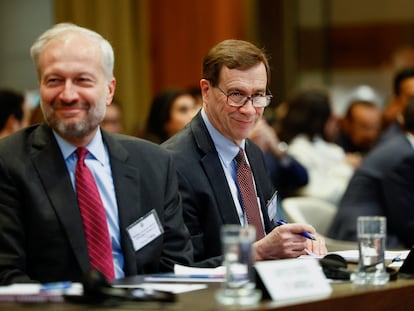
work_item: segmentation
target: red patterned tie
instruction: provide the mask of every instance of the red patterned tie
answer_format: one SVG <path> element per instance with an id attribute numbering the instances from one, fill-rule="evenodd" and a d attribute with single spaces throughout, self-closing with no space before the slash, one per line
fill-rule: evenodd
<path id="1" fill-rule="evenodd" d="M 237 163 L 237 179 L 240 193 L 242 198 L 242 202 L 247 218 L 247 222 L 252 225 L 256 228 L 256 241 L 264 237 L 264 231 L 259 210 L 256 193 L 254 187 L 252 174 L 250 168 L 245 159 L 243 149 L 240 148 L 239 152 L 235 158 Z"/>
<path id="2" fill-rule="evenodd" d="M 80 147 L 76 151 L 78 158 L 76 169 L 76 186 L 78 201 L 83 223 L 87 243 L 90 262 L 93 269 L 97 269 L 104 274 L 108 281 L 114 280 L 114 267 L 112 255 L 112 248 L 110 240 L 105 211 L 95 181 L 91 172 L 84 162 L 85 157 L 88 153 L 88 149 Z"/>

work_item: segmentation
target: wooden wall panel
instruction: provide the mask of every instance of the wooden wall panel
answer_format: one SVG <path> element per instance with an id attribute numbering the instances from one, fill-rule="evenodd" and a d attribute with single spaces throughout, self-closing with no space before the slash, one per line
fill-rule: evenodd
<path id="1" fill-rule="evenodd" d="M 414 23 L 384 23 L 380 24 L 373 24 L 338 26 L 331 26 L 327 31 L 323 29 L 301 29 L 299 39 L 299 65 L 301 69 L 320 69 L 322 64 L 328 64 L 329 68 L 334 69 L 377 68 L 384 65 L 390 58 L 393 52 L 403 45 L 414 45 Z M 324 55 L 327 55 L 328 59 L 323 59 Z"/>
<path id="2" fill-rule="evenodd" d="M 220 41 L 229 38 L 246 39 L 246 34 L 243 2 L 239 0 L 228 0 L 224 1 L 218 0 L 201 1 L 187 0 L 150 0 L 150 52 L 152 89 L 154 94 L 164 88 L 169 87 L 185 87 L 198 85 L 201 77 L 203 57 L 211 47 Z"/>

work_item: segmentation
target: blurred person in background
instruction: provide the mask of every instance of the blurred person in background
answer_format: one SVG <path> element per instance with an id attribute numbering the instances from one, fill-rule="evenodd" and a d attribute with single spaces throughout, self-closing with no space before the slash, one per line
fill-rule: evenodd
<path id="1" fill-rule="evenodd" d="M 110 105 L 106 107 L 106 110 L 104 118 L 101 124 L 101 127 L 105 130 L 109 132 L 122 134 L 124 131 L 123 123 L 122 118 L 122 110 L 120 106 L 117 101 L 114 100 Z"/>
<path id="2" fill-rule="evenodd" d="M 402 131 L 401 125 L 399 120 L 407 104 L 409 98 L 414 95 L 414 67 L 406 67 L 397 72 L 394 77 L 393 82 L 393 97 L 384 109 L 382 116 L 383 128 L 383 132 L 380 138 L 379 143 L 383 142 L 390 138 L 394 137 L 396 134 L 400 134 Z"/>
<path id="3" fill-rule="evenodd" d="M 25 105 L 25 99 L 24 94 L 13 90 L 5 89 L 1 89 L 0 92 L 0 138 L 5 137 L 25 127 L 24 119 Z"/>
<path id="4" fill-rule="evenodd" d="M 203 103 L 202 97 L 201 90 L 199 86 L 194 86 L 188 88 L 189 93 L 192 94 L 196 101 L 196 109 L 197 113 L 202 107 Z"/>
<path id="5" fill-rule="evenodd" d="M 33 125 L 38 124 L 44 122 L 44 118 L 40 103 L 36 107 L 31 110 L 29 121 L 29 125 Z"/>
<path id="6" fill-rule="evenodd" d="M 295 159 L 295 158 L 288 154 L 288 145 L 284 142 L 280 141 L 274 128 L 270 125 L 268 123 L 265 118 L 261 118 L 258 122 L 248 137 L 257 144 L 264 154 L 264 158 L 268 173 L 273 185 L 278 192 L 278 196 L 280 200 L 293 195 L 300 187 L 305 186 L 308 182 L 308 174 L 306 168 Z"/>
<path id="7" fill-rule="evenodd" d="M 294 95 L 285 105 L 285 114 L 280 120 L 279 138 L 289 144 L 288 153 L 296 159 L 305 167 L 309 175 L 309 180 L 308 184 L 298 190 L 297 195 L 301 195 L 319 198 L 327 201 L 336 205 L 342 196 L 354 170 L 354 165 L 359 165 L 359 161 L 355 160 L 353 156 L 347 156 L 340 146 L 333 142 L 338 130 L 337 119 L 333 112 L 331 102 L 328 94 L 322 90 L 311 89 L 302 91 Z"/>
<path id="8" fill-rule="evenodd" d="M 376 146 L 364 159 L 360 167 L 355 172 L 338 207 L 338 211 L 331 225 L 328 236 L 335 239 L 357 241 L 357 216 L 384 215 L 387 219 L 387 248 L 411 248 L 414 243 L 414 193 L 413 189 L 414 181 L 414 97 L 410 97 L 401 117 L 402 131 L 390 139 Z"/>
<path id="9" fill-rule="evenodd" d="M 339 134 L 336 143 L 343 148 L 346 153 L 356 153 L 362 156 L 369 152 L 377 142 L 381 133 L 381 110 L 377 104 L 371 101 L 363 100 L 354 100 L 351 101 L 343 118 L 341 118 L 339 125 Z"/>
<path id="10" fill-rule="evenodd" d="M 193 96 L 187 91 L 180 89 L 170 88 L 172 89 L 166 89 L 160 92 L 154 97 L 147 120 L 146 127 L 144 131 L 143 138 L 159 144 L 163 142 L 178 132 L 188 123 L 189 123 L 196 113 L 196 102 Z"/>

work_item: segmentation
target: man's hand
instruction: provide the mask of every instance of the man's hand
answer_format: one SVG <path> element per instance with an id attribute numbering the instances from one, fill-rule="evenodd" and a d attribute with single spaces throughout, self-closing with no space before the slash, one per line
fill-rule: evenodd
<path id="1" fill-rule="evenodd" d="M 320 255 L 325 255 L 327 251 L 324 239 L 320 236 L 316 235 L 316 231 L 312 226 L 305 224 L 286 224 L 275 228 L 266 236 L 262 239 L 254 243 L 255 259 L 256 261 L 265 260 L 289 258 L 296 258 L 302 255 L 306 255 L 310 252 Z M 318 240 L 314 241 L 306 238 L 301 235 L 302 232 L 307 232 L 315 236 Z"/>

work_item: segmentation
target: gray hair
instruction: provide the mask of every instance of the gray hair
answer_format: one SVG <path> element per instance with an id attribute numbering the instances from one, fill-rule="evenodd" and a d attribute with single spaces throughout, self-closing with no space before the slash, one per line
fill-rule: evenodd
<path id="1" fill-rule="evenodd" d="M 52 40 L 57 38 L 62 37 L 69 33 L 78 33 L 83 34 L 91 39 L 96 41 L 100 45 L 102 57 L 102 63 L 103 69 L 108 80 L 113 79 L 114 59 L 114 52 L 112 47 L 110 43 L 98 33 L 89 29 L 82 27 L 76 25 L 71 23 L 60 23 L 55 25 L 51 28 L 46 31 L 36 39 L 31 48 L 30 51 L 32 59 L 36 67 L 38 74 L 40 74 L 39 62 L 39 58 L 45 46 Z"/>

